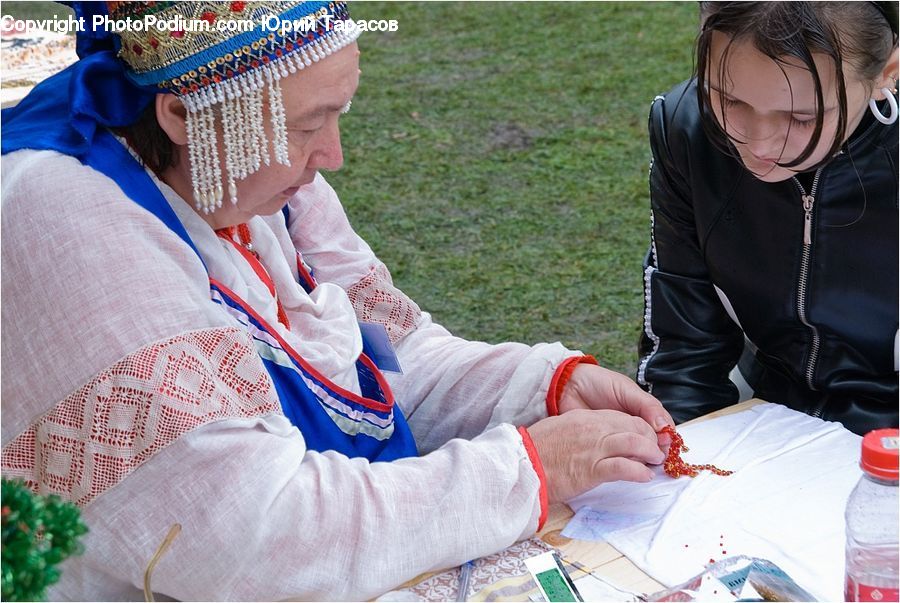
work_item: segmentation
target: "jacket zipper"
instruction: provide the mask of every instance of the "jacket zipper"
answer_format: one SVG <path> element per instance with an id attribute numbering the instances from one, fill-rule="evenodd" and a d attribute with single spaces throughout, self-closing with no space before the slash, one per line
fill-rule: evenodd
<path id="1" fill-rule="evenodd" d="M 800 320 L 812 333 L 811 347 L 805 372 L 805 376 L 808 387 L 814 391 L 813 378 L 820 347 L 820 341 L 817 329 L 808 321 L 806 311 L 806 301 L 812 240 L 812 220 L 815 197 L 822 168 L 818 168 L 815 174 L 809 195 L 796 177 L 792 178 L 800 191 L 803 204 L 804 220 L 803 248 L 797 293 L 797 309 Z M 821 415 L 821 409 L 817 408 L 813 416 Z"/>

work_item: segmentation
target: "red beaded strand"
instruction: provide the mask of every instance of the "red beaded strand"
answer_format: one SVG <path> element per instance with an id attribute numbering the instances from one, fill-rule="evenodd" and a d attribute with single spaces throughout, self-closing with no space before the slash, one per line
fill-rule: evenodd
<path id="1" fill-rule="evenodd" d="M 734 472 L 720 469 L 711 464 L 706 464 L 698 465 L 685 463 L 681 457 L 681 452 L 685 452 L 690 449 L 684 444 L 682 436 L 679 435 L 672 426 L 667 425 L 659 432 L 670 434 L 672 441 L 668 453 L 664 462 L 664 470 L 666 474 L 673 478 L 677 478 L 683 475 L 691 477 L 695 477 L 699 471 L 706 470 L 718 475 L 723 476 L 731 475 Z"/>

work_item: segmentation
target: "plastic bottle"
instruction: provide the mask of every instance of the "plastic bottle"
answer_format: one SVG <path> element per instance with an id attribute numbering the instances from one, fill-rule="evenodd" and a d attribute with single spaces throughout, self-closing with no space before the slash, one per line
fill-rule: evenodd
<path id="1" fill-rule="evenodd" d="M 863 475 L 849 497 L 845 511 L 846 527 L 846 568 L 845 601 L 897 601 L 900 594 L 900 579 L 898 575 L 898 518 L 900 514 L 900 502 L 898 492 L 898 429 L 880 429 L 868 433 L 863 439 L 860 465 L 863 471 Z"/>

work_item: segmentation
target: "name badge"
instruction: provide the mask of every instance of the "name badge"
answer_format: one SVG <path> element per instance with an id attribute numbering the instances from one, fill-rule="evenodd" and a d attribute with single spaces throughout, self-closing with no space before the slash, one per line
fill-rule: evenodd
<path id="1" fill-rule="evenodd" d="M 398 359 L 387 333 L 386 329 L 382 324 L 365 322 L 359 322 L 360 331 L 362 336 L 363 351 L 375 364 L 381 370 L 403 374 Z"/>

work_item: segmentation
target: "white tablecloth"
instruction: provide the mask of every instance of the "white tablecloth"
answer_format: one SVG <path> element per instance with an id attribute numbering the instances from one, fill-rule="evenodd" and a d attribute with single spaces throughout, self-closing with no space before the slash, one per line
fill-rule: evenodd
<path id="1" fill-rule="evenodd" d="M 585 538 L 586 518 L 602 522 L 604 514 L 617 529 L 603 537 L 655 580 L 671 587 L 701 573 L 708 562 L 739 554 L 769 559 L 788 573 L 798 584 L 822 600 L 843 600 L 845 525 L 843 515 L 846 499 L 862 473 L 858 467 L 861 439 L 838 424 L 826 422 L 775 404 L 762 404 L 740 413 L 678 428 L 690 450 L 682 455 L 686 462 L 699 464 L 710 463 L 736 472 L 727 478 L 705 472 L 694 478 L 671 479 L 659 468 L 654 480 L 646 484 L 620 482 L 605 484 L 569 502 L 575 511 L 585 506 L 602 513 L 581 512 L 563 534 Z"/>

